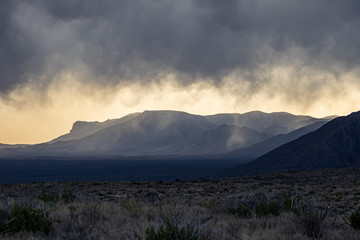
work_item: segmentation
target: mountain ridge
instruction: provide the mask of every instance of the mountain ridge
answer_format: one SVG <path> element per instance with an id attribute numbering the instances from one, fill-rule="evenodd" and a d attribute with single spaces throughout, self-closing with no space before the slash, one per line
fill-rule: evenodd
<path id="1" fill-rule="evenodd" d="M 331 168 L 360 166 L 360 111 L 354 112 L 347 116 L 336 118 L 325 124 L 317 130 L 302 136 L 295 140 L 289 142 L 267 153 L 251 162 L 236 169 L 239 174 L 259 174 L 269 172 L 309 169 Z"/>

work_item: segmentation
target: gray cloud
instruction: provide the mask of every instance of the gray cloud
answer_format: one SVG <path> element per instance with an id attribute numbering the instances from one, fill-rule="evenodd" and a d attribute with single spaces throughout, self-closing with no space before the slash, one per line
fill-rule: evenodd
<path id="1" fill-rule="evenodd" d="M 227 74 L 237 70 L 256 85 L 265 82 L 264 71 L 274 66 L 296 62 L 299 69 L 306 67 L 336 75 L 356 69 L 360 62 L 360 2 L 356 0 L 305 0 L 301 1 L 289 0 L 231 0 L 227 1 L 209 0 L 180 1 L 164 0 L 148 0 L 128 1 L 104 0 L 100 1 L 64 0 L 9 1 L 0 1 L 0 93 L 5 94 L 31 79 L 36 79 L 40 88 L 47 86 L 57 74 L 63 71 L 86 69 L 92 77 L 85 80 L 107 85 L 125 81 L 147 81 L 165 72 L 174 72 L 183 76 L 177 79 L 185 84 L 200 78 L 206 78 L 218 83 Z"/>

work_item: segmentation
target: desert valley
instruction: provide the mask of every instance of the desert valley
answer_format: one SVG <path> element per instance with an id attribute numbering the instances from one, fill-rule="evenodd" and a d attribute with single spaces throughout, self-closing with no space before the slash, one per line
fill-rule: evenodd
<path id="1" fill-rule="evenodd" d="M 354 0 L 140 0 L 0 0 L 0 239 L 70 239 L 169 240 L 360 240 L 360 0 Z"/>
<path id="2" fill-rule="evenodd" d="M 298 116 L 286 113 L 251 112 L 243 114 L 223 114 L 203 116 L 173 111 L 147 111 L 104 122 L 75 122 L 70 132 L 46 143 L 31 145 L 2 145 L 1 154 L 1 225 L 2 237 L 13 239 L 21 238 L 56 239 L 306 239 L 358 239 L 360 211 L 358 207 L 360 188 L 355 183 L 359 181 L 359 152 L 360 114 L 356 112 L 344 117 L 333 116 L 319 119 L 308 116 Z"/>

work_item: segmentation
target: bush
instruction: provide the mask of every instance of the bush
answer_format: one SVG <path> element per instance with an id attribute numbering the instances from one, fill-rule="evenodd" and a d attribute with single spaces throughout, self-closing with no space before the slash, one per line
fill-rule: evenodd
<path id="1" fill-rule="evenodd" d="M 293 199 L 293 200 L 289 198 L 288 198 L 284 200 L 283 205 L 283 211 L 290 212 L 292 212 L 298 216 L 300 215 L 300 214 L 304 209 L 297 207 L 297 206 L 296 202 L 298 201 L 297 199 Z"/>
<path id="2" fill-rule="evenodd" d="M 220 209 L 221 207 L 219 203 L 212 199 L 205 199 L 199 203 L 199 206 L 202 207 L 209 209 L 216 210 L 216 209 Z"/>
<path id="3" fill-rule="evenodd" d="M 73 206 L 68 206 L 70 219 L 64 219 L 61 225 L 62 229 L 61 234 L 60 232 L 61 239 L 98 239 L 93 236 L 94 230 L 98 227 L 99 221 L 101 221 L 102 214 L 97 204 L 92 205 L 86 205 L 86 208 L 81 208 L 79 209 Z"/>
<path id="4" fill-rule="evenodd" d="M 59 201 L 62 200 L 67 204 L 74 201 L 76 198 L 76 196 L 71 192 L 65 192 L 61 194 L 57 194 L 53 193 L 42 192 L 42 194 L 43 195 L 39 196 L 39 199 L 47 203 L 52 202 L 54 203 Z"/>
<path id="5" fill-rule="evenodd" d="M 8 215 L 6 211 L 2 209 L 0 209 L 0 234 L 7 231 L 8 230 L 7 221 L 6 221 L 8 217 Z"/>
<path id="6" fill-rule="evenodd" d="M 39 197 L 39 199 L 47 203 L 52 202 L 58 202 L 60 199 L 59 195 L 57 194 L 42 192 L 42 193 Z"/>
<path id="7" fill-rule="evenodd" d="M 356 211 L 352 213 L 349 218 L 349 225 L 355 229 L 357 231 L 359 231 L 360 229 L 360 206 L 359 208 L 354 210 Z"/>
<path id="8" fill-rule="evenodd" d="M 283 206 L 283 210 L 285 211 L 289 211 L 293 210 L 293 201 L 289 198 L 288 198 L 284 200 Z"/>
<path id="9" fill-rule="evenodd" d="M 325 228 L 327 221 L 327 220 L 329 213 L 333 210 L 329 210 L 328 207 L 322 208 L 318 207 L 314 207 L 311 209 L 305 209 L 300 213 L 299 218 L 306 235 L 313 238 L 314 239 L 319 239 L 323 236 L 323 232 Z"/>
<path id="10" fill-rule="evenodd" d="M 7 212 L 3 209 L 0 208 L 0 221 L 6 220 L 8 216 Z"/>
<path id="11" fill-rule="evenodd" d="M 188 240 L 201 240 L 200 235 L 200 229 L 194 227 L 189 224 L 182 226 L 175 224 L 169 220 L 165 220 L 165 224 L 160 225 L 159 227 L 155 229 L 154 227 L 148 228 L 146 230 L 146 240 L 181 240 L 185 239 Z"/>
<path id="12" fill-rule="evenodd" d="M 11 213 L 6 220 L 0 221 L 0 233 L 5 232 L 13 233 L 23 231 L 34 232 L 39 232 L 43 233 L 47 235 L 51 229 L 52 223 L 48 217 L 47 213 L 40 209 L 35 209 L 27 207 L 20 208 L 15 205 Z"/>
<path id="13" fill-rule="evenodd" d="M 249 207 L 245 206 L 247 205 L 240 204 L 237 208 L 229 208 L 229 213 L 235 215 L 236 215 L 241 218 L 251 218 L 252 214 L 252 212 Z"/>
<path id="14" fill-rule="evenodd" d="M 143 203 L 138 200 L 131 199 L 128 199 L 120 201 L 120 206 L 127 211 L 133 217 L 138 217 L 143 211 Z"/>
<path id="15" fill-rule="evenodd" d="M 275 203 L 274 202 L 272 203 L 260 203 L 255 209 L 256 215 L 258 218 L 270 216 L 269 215 L 277 216 L 281 215 L 280 214 L 279 206 Z"/>

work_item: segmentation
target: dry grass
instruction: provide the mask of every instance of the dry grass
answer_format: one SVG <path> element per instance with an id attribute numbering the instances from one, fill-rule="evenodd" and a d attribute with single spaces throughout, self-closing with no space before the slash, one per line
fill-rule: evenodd
<path id="1" fill-rule="evenodd" d="M 19 206 L 41 209 L 47 212 L 52 222 L 52 230 L 48 236 L 41 233 L 21 232 L 12 234 L 6 233 L 1 234 L 0 238 L 8 239 L 146 239 L 146 229 L 157 229 L 168 222 L 178 229 L 186 229 L 201 239 L 253 239 L 257 240 L 282 239 L 330 239 L 360 239 L 360 234 L 347 224 L 342 216 L 349 216 L 353 208 L 359 204 L 360 191 L 356 184 L 350 184 L 356 182 L 360 173 L 359 169 L 341 169 L 274 174 L 241 178 L 209 181 L 173 182 L 95 182 L 39 183 L 16 185 L 4 185 L 0 197 L 0 208 L 8 215 L 15 203 Z M 280 216 L 255 217 L 255 209 L 260 203 L 276 203 L 280 210 Z M 229 208 L 234 208 L 240 204 L 248 206 L 254 214 L 249 218 L 243 218 L 229 213 Z M 311 224 L 318 224 L 321 230 L 321 234 L 313 234 L 309 229 Z M 287 198 L 291 208 L 283 205 Z"/>

